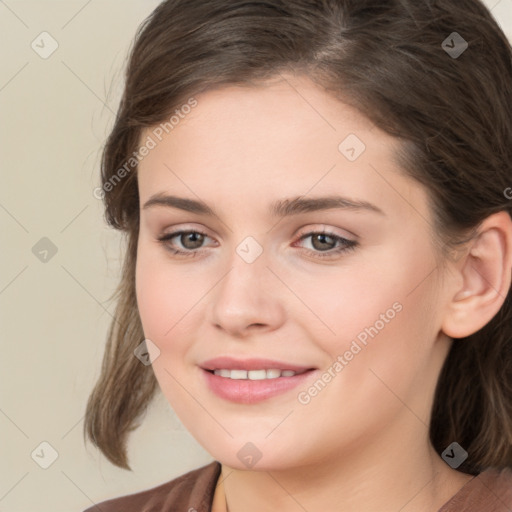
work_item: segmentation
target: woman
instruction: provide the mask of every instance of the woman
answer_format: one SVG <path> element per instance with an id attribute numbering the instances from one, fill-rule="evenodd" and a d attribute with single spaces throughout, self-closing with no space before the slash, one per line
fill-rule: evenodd
<path id="1" fill-rule="evenodd" d="M 127 248 L 116 316 L 109 333 L 101 376 L 88 402 L 85 433 L 115 465 L 128 469 L 125 439 L 159 387 L 187 429 L 215 460 L 210 464 L 150 490 L 104 502 L 87 510 L 230 511 L 506 511 L 512 508 L 512 314 L 511 303 L 512 229 L 510 192 L 512 184 L 512 73 L 510 44 L 486 8 L 476 0 L 427 1 L 313 0 L 260 2 L 177 0 L 163 2 L 141 27 L 130 57 L 123 98 L 102 158 L 102 187 L 94 193 L 104 199 L 108 223 L 127 234 Z"/>

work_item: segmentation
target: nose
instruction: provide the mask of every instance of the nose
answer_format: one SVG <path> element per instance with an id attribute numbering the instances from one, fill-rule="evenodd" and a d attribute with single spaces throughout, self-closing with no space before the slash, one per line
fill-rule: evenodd
<path id="1" fill-rule="evenodd" d="M 209 309 L 210 318 L 216 329 L 222 330 L 232 336 L 246 338 L 252 334 L 276 330 L 282 325 L 285 315 L 285 309 L 281 299 L 284 287 L 268 267 L 268 260 L 265 256 L 265 252 L 254 261 L 250 263 L 246 261 L 235 252 L 230 261 L 230 269 L 212 291 L 212 299 Z"/>

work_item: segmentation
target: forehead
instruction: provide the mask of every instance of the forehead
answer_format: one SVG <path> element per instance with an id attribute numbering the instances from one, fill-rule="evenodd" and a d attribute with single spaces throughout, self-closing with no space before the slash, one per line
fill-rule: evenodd
<path id="1" fill-rule="evenodd" d="M 139 185 L 141 201 L 156 193 L 165 191 L 184 195 L 236 202 L 236 196 L 248 200 L 252 197 L 259 201 L 277 199 L 284 195 L 327 194 L 335 191 L 346 196 L 360 197 L 374 203 L 396 203 L 397 193 L 389 181 L 406 180 L 399 187 L 409 189 L 402 192 L 410 195 L 412 184 L 409 179 L 402 176 L 393 157 L 399 142 L 376 127 L 355 109 L 335 99 L 305 77 L 285 76 L 278 81 L 259 86 L 226 86 L 195 96 L 196 105 L 181 115 L 175 124 L 146 129 L 141 136 L 141 143 L 151 137 L 156 145 L 139 164 Z M 400 207 L 407 209 L 406 202 Z"/>
<path id="2" fill-rule="evenodd" d="M 335 149 L 347 133 L 363 134 L 374 129 L 373 123 L 355 109 L 339 101 L 314 84 L 308 77 L 288 75 L 259 85 L 230 85 L 216 88 L 195 96 L 196 106 L 187 109 L 184 115 L 174 116 L 173 126 L 163 126 L 164 130 L 163 137 L 170 132 L 184 138 L 191 135 L 197 137 L 196 144 L 232 142 L 229 149 L 234 153 L 238 148 L 237 143 L 243 143 L 245 152 L 252 149 L 255 153 L 261 150 L 260 141 L 276 150 L 287 142 L 292 143 L 302 141 L 307 137 L 311 143 L 321 140 Z M 393 138 L 381 132 L 379 137 L 392 144 Z M 149 133 L 153 130 L 149 129 L 144 132 Z"/>

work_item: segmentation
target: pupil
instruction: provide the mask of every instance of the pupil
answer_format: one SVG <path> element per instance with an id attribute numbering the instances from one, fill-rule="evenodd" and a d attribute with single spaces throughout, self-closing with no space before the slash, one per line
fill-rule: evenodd
<path id="1" fill-rule="evenodd" d="M 327 243 L 327 244 L 329 243 L 325 242 L 325 238 L 331 238 L 329 235 L 321 234 L 317 235 L 313 238 L 313 240 L 318 239 L 320 239 L 320 243 L 324 245 L 319 248 L 325 248 L 325 244 Z"/>
<path id="2" fill-rule="evenodd" d="M 188 242 L 192 242 L 193 247 L 188 247 L 189 248 L 196 248 L 201 245 L 202 239 L 203 239 L 203 235 L 199 233 L 190 233 L 185 236 L 186 241 Z M 184 245 L 186 248 L 187 246 L 186 242 Z M 196 245 L 194 245 L 194 242 L 196 242 Z"/>

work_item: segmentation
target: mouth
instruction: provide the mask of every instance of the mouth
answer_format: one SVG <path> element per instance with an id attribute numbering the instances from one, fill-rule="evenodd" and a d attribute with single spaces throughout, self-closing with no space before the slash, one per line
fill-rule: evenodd
<path id="1" fill-rule="evenodd" d="M 200 366 L 207 386 L 213 393 L 222 399 L 241 404 L 253 404 L 287 392 L 304 382 L 314 374 L 318 373 L 318 368 L 295 365 L 278 361 L 263 359 L 237 360 L 227 357 L 206 361 Z"/>

